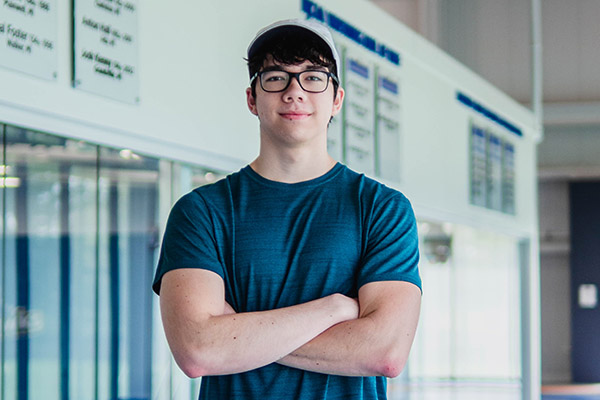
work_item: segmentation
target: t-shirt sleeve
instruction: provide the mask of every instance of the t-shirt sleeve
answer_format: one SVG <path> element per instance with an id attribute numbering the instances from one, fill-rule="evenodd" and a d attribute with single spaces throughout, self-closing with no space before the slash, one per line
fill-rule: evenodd
<path id="1" fill-rule="evenodd" d="M 199 268 L 212 271 L 224 277 L 223 264 L 219 255 L 217 240 L 215 236 L 215 227 L 209 209 L 200 194 L 196 192 L 192 192 L 179 199 L 171 210 L 167 223 L 162 243 L 158 264 L 152 287 L 156 293 L 160 294 L 161 279 L 168 271 L 181 268 Z"/>
<path id="2" fill-rule="evenodd" d="M 358 278 L 358 288 L 369 282 L 398 280 L 413 283 L 421 289 L 421 281 L 418 270 L 419 254 L 416 220 L 410 202 L 401 193 L 396 192 L 388 199 L 380 204 L 374 206 L 369 223 L 367 242 L 363 261 Z"/>

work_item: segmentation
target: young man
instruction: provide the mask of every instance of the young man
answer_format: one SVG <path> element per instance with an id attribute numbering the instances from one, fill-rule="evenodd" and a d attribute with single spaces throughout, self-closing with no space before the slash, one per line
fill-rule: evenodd
<path id="1" fill-rule="evenodd" d="M 408 200 L 400 193 L 348 169 L 327 154 L 327 127 L 330 119 L 340 111 L 345 93 L 339 86 L 339 57 L 328 29 L 312 21 L 292 20 L 278 22 L 260 31 L 247 49 L 251 87 L 246 90 L 248 108 L 260 121 L 260 155 L 247 167 L 212 185 L 200 187 L 177 201 L 169 217 L 153 289 L 159 293 L 163 322 L 170 348 L 179 366 L 190 377 L 203 376 L 200 399 L 386 399 L 386 377 L 397 376 L 404 367 L 416 329 L 421 297 L 418 269 L 418 241 L 414 216 Z"/>

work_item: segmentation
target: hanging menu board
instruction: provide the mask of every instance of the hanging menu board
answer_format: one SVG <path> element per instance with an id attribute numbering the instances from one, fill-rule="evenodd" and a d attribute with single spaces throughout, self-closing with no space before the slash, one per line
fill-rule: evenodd
<path id="1" fill-rule="evenodd" d="M 499 211 L 508 214 L 515 215 L 515 146 L 510 141 L 495 133 L 489 128 L 484 128 L 472 122 L 470 126 L 470 203 L 479 206 Z"/>
<path id="2" fill-rule="evenodd" d="M 353 169 L 369 175 L 378 176 L 391 181 L 400 181 L 400 123 L 401 119 L 400 94 L 400 86 L 398 72 L 401 62 L 400 54 L 375 37 L 346 21 L 310 0 L 301 0 L 301 7 L 307 18 L 316 20 L 328 26 L 334 36 L 336 45 L 341 52 L 342 60 L 340 67 L 341 84 L 345 91 L 341 122 L 334 118 L 328 129 L 328 150 L 330 155 L 344 162 Z"/>
<path id="3" fill-rule="evenodd" d="M 371 175 L 375 174 L 375 150 L 374 127 L 374 72 L 372 66 L 357 57 L 351 55 L 346 57 L 344 64 L 345 83 L 347 98 L 345 105 L 345 152 L 347 164 L 352 168 Z"/>
<path id="4" fill-rule="evenodd" d="M 400 89 L 399 78 L 390 73 L 383 72 L 381 69 L 377 69 L 376 102 L 376 131 L 377 161 L 377 175 L 387 180 L 400 182 L 400 151 L 401 147 L 400 140 Z"/>
<path id="5" fill-rule="evenodd" d="M 128 103 L 139 103 L 138 42 L 137 32 L 138 22 L 138 7 L 137 0 L 74 0 L 74 87 L 86 91 Z"/>
<path id="6" fill-rule="evenodd" d="M 58 61 L 56 49 L 57 25 L 56 0 L 1 0 L 0 5 L 0 66 L 6 67 L 21 72 L 45 79 L 52 80 L 57 79 L 57 69 Z"/>
<path id="7" fill-rule="evenodd" d="M 488 132 L 487 139 L 487 207 L 491 209 L 498 210 L 502 210 L 502 145 L 500 139 L 496 136 Z"/>
<path id="8" fill-rule="evenodd" d="M 502 152 L 502 212 L 509 214 L 515 214 L 515 147 L 511 144 L 504 141 Z"/>
<path id="9" fill-rule="evenodd" d="M 472 204 L 484 207 L 486 206 L 486 196 L 487 192 L 486 187 L 486 161 L 487 157 L 486 148 L 486 135 L 484 130 L 476 125 L 471 124 L 470 147 L 470 200 Z"/>
<path id="10" fill-rule="evenodd" d="M 327 150 L 329 155 L 335 160 L 344 161 L 344 146 L 343 131 L 344 127 L 343 114 L 343 110 L 331 119 L 331 120 L 328 126 L 327 133 Z M 341 70 L 337 71 L 340 78 L 340 86 L 343 86 L 343 66 L 339 66 Z M 343 56 L 345 50 L 344 48 L 338 48 Z"/>

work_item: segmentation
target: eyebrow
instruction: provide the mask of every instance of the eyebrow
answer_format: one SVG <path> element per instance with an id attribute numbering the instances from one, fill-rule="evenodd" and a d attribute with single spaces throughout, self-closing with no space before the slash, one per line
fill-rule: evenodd
<path id="1" fill-rule="evenodd" d="M 303 70 L 299 72 L 308 71 L 319 71 L 328 72 L 328 70 L 326 67 L 319 65 L 311 64 L 313 65 L 309 65 Z M 274 71 L 281 71 L 288 72 L 282 66 L 278 65 L 271 65 L 273 66 L 266 67 L 261 70 L 261 72 Z"/>

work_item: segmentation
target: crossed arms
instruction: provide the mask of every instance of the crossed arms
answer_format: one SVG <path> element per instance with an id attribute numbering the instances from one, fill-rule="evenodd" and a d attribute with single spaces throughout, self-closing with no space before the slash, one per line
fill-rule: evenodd
<path id="1" fill-rule="evenodd" d="M 180 368 L 190 377 L 230 374 L 251 370 L 276 362 L 287 366 L 320 373 L 354 376 L 366 376 L 381 375 L 395 378 L 402 370 L 406 362 L 416 329 L 420 307 L 421 293 L 418 287 L 408 282 L 396 281 L 371 282 L 361 287 L 357 300 L 338 294 L 289 307 L 259 312 L 237 313 L 224 301 L 224 285 L 221 277 L 213 272 L 201 269 L 176 269 L 164 274 L 160 294 L 160 305 L 164 328 L 173 355 Z"/>

